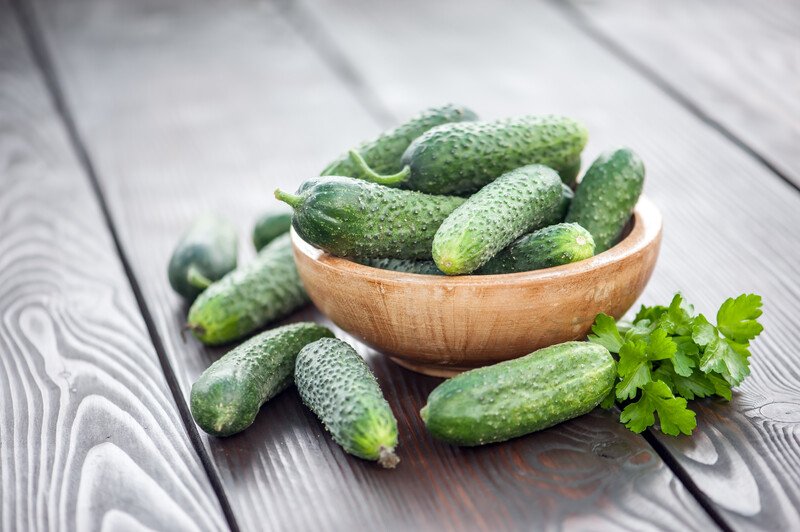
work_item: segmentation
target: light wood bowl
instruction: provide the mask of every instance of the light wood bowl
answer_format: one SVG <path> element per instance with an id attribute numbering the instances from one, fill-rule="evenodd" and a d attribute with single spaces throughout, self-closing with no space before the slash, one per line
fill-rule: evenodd
<path id="1" fill-rule="evenodd" d="M 451 277 L 413 274 L 376 269 L 327 254 L 304 241 L 292 230 L 294 253 L 300 276 L 313 303 L 338 326 L 408 369 L 434 376 L 451 376 L 465 370 L 522 356 L 542 347 L 586 337 L 597 314 L 602 312 L 618 318 L 625 314 L 641 294 L 654 269 L 660 246 L 662 223 L 661 214 L 652 202 L 642 196 L 636 207 L 625 238 L 611 249 L 584 261 L 547 269 L 513 274 Z"/>

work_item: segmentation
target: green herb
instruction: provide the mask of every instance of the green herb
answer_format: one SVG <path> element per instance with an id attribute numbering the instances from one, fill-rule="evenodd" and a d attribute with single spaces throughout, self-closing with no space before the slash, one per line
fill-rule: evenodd
<path id="1" fill-rule="evenodd" d="M 633 432 L 639 433 L 655 424 L 657 414 L 662 432 L 672 435 L 690 434 L 696 426 L 695 412 L 688 408 L 687 400 L 715 396 L 731 400 L 731 387 L 739 385 L 749 373 L 750 342 L 762 332 L 763 326 L 756 320 L 762 315 L 760 295 L 748 294 L 726 300 L 717 313 L 715 326 L 702 314 L 695 314 L 693 306 L 687 303 L 680 294 L 676 294 L 668 307 L 661 306 L 641 307 L 631 324 L 616 323 L 612 317 L 600 313 L 596 318 L 589 341 L 604 346 L 618 357 L 618 378 L 614 388 L 600 406 L 609 408 L 618 402 L 625 404 L 619 419 Z"/>

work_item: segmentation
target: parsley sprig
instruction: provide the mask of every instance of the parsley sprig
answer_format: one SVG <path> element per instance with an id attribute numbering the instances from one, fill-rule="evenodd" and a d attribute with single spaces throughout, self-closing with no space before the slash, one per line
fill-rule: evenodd
<path id="1" fill-rule="evenodd" d="M 618 357 L 616 384 L 601 405 L 608 409 L 616 403 L 625 403 L 619 419 L 632 431 L 638 433 L 655 424 L 656 413 L 663 433 L 673 435 L 690 434 L 696 426 L 695 412 L 687 407 L 687 400 L 715 396 L 731 400 L 731 387 L 739 385 L 749 373 L 750 342 L 762 332 L 763 328 L 757 320 L 762 313 L 760 296 L 748 293 L 726 300 L 717 313 L 715 326 L 702 314 L 695 314 L 694 308 L 677 293 L 669 306 L 642 306 L 631 324 L 618 323 L 611 317 L 601 313 L 597 316 L 588 340 L 605 347 Z"/>

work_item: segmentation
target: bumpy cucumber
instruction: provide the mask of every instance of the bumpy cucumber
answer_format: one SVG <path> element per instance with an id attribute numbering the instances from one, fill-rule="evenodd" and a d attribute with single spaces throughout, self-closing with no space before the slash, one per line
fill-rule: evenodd
<path id="1" fill-rule="evenodd" d="M 413 140 L 435 126 L 447 123 L 477 120 L 475 113 L 463 106 L 449 104 L 444 106 L 428 109 L 401 125 L 385 132 L 376 139 L 363 143 L 355 150 L 374 171 L 380 173 L 395 173 L 402 169 L 401 156 Z M 354 163 L 349 154 L 344 154 L 322 170 L 321 175 L 327 175 L 346 176 L 358 178 L 367 178 L 358 165 Z"/>
<path id="2" fill-rule="evenodd" d="M 376 268 L 400 272 L 428 275 L 444 275 L 432 260 L 422 260 L 392 259 L 381 258 L 377 259 L 365 259 L 358 262 Z"/>
<path id="3" fill-rule="evenodd" d="M 524 165 L 542 164 L 564 173 L 564 182 L 572 182 L 576 173 L 576 163 L 587 140 L 587 130 L 582 124 L 570 118 L 558 116 L 527 116 L 490 122 L 468 122 L 447 124 L 435 127 L 416 139 L 403 154 L 402 162 L 409 168 L 401 187 L 433 194 L 468 195 L 480 189 L 504 173 Z"/>
<path id="4" fill-rule="evenodd" d="M 337 443 L 349 453 L 367 460 L 376 460 L 384 467 L 393 468 L 399 460 L 394 453 L 398 441 L 397 423 L 390 407 L 383 395 L 376 379 L 363 359 L 345 342 L 335 339 L 324 338 L 304 347 L 298 355 L 295 370 L 295 384 L 304 403 L 318 416 Z"/>
<path id="5" fill-rule="evenodd" d="M 294 261 L 289 234 L 284 234 L 260 251 L 254 261 L 230 273 L 204 291 L 191 306 L 186 325 L 199 340 L 208 345 L 223 344 L 240 338 L 260 328 L 270 322 L 286 316 L 309 301 L 301 283 Z"/>
<path id="6" fill-rule="evenodd" d="M 601 253 L 616 244 L 642 192 L 645 172 L 644 166 L 639 156 L 627 147 L 604 152 L 593 163 L 584 176 L 576 192 L 565 221 L 578 223 L 591 233 L 595 242 L 595 253 Z"/>
<path id="7" fill-rule="evenodd" d="M 333 333 L 325 327 L 310 322 L 302 322 L 284 326 L 259 334 L 230 351 L 206 369 L 192 386 L 190 400 L 191 412 L 198 425 L 207 433 L 217 436 L 227 436 L 240 432 L 251 425 L 262 405 L 292 383 L 296 356 L 305 345 L 325 337 L 333 337 Z"/>
<path id="8" fill-rule="evenodd" d="M 295 209 L 293 224 L 299 236 L 309 243 L 337 256 L 367 258 L 430 259 L 433 237 L 442 221 L 455 209 L 464 202 L 464 198 L 429 195 L 417 192 L 392 189 L 381 185 L 347 177 L 314 178 L 312 184 L 302 186 L 296 195 L 277 190 L 275 196 Z"/>
<path id="9" fill-rule="evenodd" d="M 271 211 L 262 215 L 257 221 L 254 227 L 252 235 L 252 240 L 255 248 L 258 252 L 279 236 L 289 231 L 291 225 L 292 213 Z"/>
<path id="10" fill-rule="evenodd" d="M 480 274 L 499 274 L 529 271 L 557 266 L 583 260 L 594 255 L 594 242 L 590 233 L 579 225 L 572 223 L 562 223 L 543 228 L 519 238 L 509 246 L 496 255 L 476 272 Z"/>
<path id="11" fill-rule="evenodd" d="M 540 165 L 529 165 L 506 173 L 476 193 L 444 220 L 435 235 L 432 246 L 433 258 L 440 270 L 449 275 L 467 274 L 480 267 L 520 235 L 550 224 L 558 216 L 562 198 L 561 180 L 553 169 Z"/>
<path id="12" fill-rule="evenodd" d="M 420 414 L 427 428 L 435 437 L 456 445 L 473 446 L 507 440 L 549 427 L 584 414 L 594 409 L 611 390 L 616 376 L 615 361 L 605 347 L 585 342 L 568 342 L 539 350 L 521 358 L 469 371 L 446 381 L 433 390 Z"/>
<path id="13" fill-rule="evenodd" d="M 237 263 L 237 235 L 235 227 L 229 221 L 213 216 L 205 216 L 196 221 L 181 238 L 173 252 L 168 267 L 168 279 L 173 289 L 188 300 L 193 300 L 208 286 L 235 268 Z"/>

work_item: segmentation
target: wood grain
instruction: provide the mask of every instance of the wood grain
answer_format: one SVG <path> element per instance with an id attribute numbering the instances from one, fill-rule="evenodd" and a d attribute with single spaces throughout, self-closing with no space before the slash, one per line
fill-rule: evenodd
<path id="1" fill-rule="evenodd" d="M 328 32 L 341 36 L 340 47 L 396 115 L 407 112 L 424 102 L 451 99 L 471 106 L 480 114 L 491 117 L 530 112 L 564 112 L 586 121 L 591 134 L 585 162 L 607 147 L 628 144 L 640 153 L 649 171 L 645 189 L 664 214 L 665 228 L 661 258 L 642 301 L 663 304 L 679 289 L 704 312 L 713 315 L 724 298 L 748 291 L 764 295 L 766 331 L 754 346 L 752 373 L 730 404 L 697 403 L 699 431 L 691 438 L 658 438 L 729 525 L 742 529 L 792 529 L 800 519 L 800 482 L 795 472 L 800 470 L 800 426 L 797 414 L 800 403 L 800 377 L 795 360 L 795 339 L 800 335 L 797 263 L 800 259 L 800 197 L 790 186 L 598 44 L 553 5 L 509 1 L 494 2 L 491 13 L 515 13 L 515 17 L 491 16 L 484 6 L 468 3 L 410 2 L 395 10 L 374 7 L 365 1 L 303 3 L 305 15 Z"/>
<path id="2" fill-rule="evenodd" d="M 800 187 L 800 108 L 800 75 L 800 3 L 790 0 L 778 0 L 756 3 L 745 0 L 709 0 L 702 2 L 687 0 L 664 2 L 649 0 L 631 3 L 612 0 L 571 0 L 589 22 L 619 46 L 645 64 L 713 118 L 759 152 Z"/>
<path id="3" fill-rule="evenodd" d="M 73 0 L 59 3 L 37 2 L 37 12 L 71 108 L 105 189 L 123 241 L 143 286 L 144 294 L 183 390 L 222 351 L 205 349 L 194 342 L 181 343 L 179 331 L 187 311 L 167 285 L 164 271 L 172 244 L 185 225 L 202 210 L 216 210 L 233 218 L 245 232 L 262 209 L 276 205 L 268 198 L 276 185 L 290 186 L 315 173 L 344 149 L 380 130 L 352 95 L 341 69 L 328 65 L 299 36 L 293 12 L 282 18 L 271 4 L 161 1 L 144 3 L 102 0 Z M 252 428 L 233 438 L 206 440 L 240 525 L 246 529 L 423 529 L 588 528 L 605 525 L 641 530 L 669 526 L 680 529 L 709 529 L 715 526 L 644 440 L 628 432 L 607 414 L 598 413 L 505 446 L 463 451 L 435 442 L 426 435 L 417 412 L 437 380 L 413 375 L 360 346 L 376 371 L 401 424 L 401 466 L 391 473 L 346 455 L 327 437 L 318 421 L 302 407 L 294 391 L 285 392 L 265 407 Z M 408 116 L 426 105 L 449 101 L 459 94 L 433 94 L 424 102 L 416 99 L 413 110 L 401 109 Z M 361 6 L 373 14 L 377 7 Z"/>
<path id="4" fill-rule="evenodd" d="M 0 0 L 0 269 L 0 469 L 0 530 L 92 530 L 109 529 L 214 530 L 226 527 L 216 496 L 186 433 L 87 178 L 78 164 L 9 4 Z"/>

